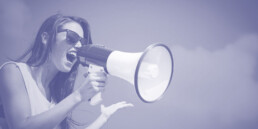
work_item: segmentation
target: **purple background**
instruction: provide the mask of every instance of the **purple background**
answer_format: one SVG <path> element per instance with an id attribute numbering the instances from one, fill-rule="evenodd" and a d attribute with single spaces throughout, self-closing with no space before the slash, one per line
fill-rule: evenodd
<path id="1" fill-rule="evenodd" d="M 151 104 L 142 103 L 138 98 L 133 87 L 129 83 L 115 77 L 110 77 L 106 90 L 103 94 L 104 102 L 105 106 L 124 100 L 133 103 L 135 107 L 121 110 L 114 114 L 108 122 L 102 127 L 105 129 L 179 129 L 258 129 L 258 123 L 258 38 L 258 1 L 243 0 L 213 1 L 194 1 L 150 0 L 133 0 L 129 1 L 113 0 L 58 0 L 52 1 L 22 0 L 14 2 L 0 0 L 0 14 L 1 18 L 0 27 L 1 51 L 0 63 L 2 64 L 7 58 L 15 58 L 25 51 L 32 42 L 42 22 L 49 16 L 58 12 L 68 15 L 75 15 L 83 17 L 89 21 L 91 27 L 93 42 L 117 50 L 131 52 L 137 52 L 142 51 L 150 44 L 159 42 L 168 45 L 171 49 L 173 53 L 175 63 L 173 80 L 163 99 L 155 103 Z M 92 107 L 86 104 L 82 104 L 74 113 L 74 118 L 80 122 L 92 122 L 100 113 L 98 106 Z M 85 69 L 81 69 L 81 75 Z"/>

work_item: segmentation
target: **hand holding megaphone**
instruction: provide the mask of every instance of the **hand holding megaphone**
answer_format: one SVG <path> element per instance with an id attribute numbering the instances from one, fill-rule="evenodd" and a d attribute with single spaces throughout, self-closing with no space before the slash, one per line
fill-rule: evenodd
<path id="1" fill-rule="evenodd" d="M 78 90 L 81 95 L 82 99 L 85 100 L 89 101 L 91 105 L 95 105 L 99 104 L 102 100 L 101 93 L 105 87 L 107 78 L 107 74 L 104 72 L 103 68 L 95 65 L 90 64 L 89 66 L 88 73 L 84 74 L 85 79 Z"/>
<path id="2" fill-rule="evenodd" d="M 95 105 L 99 104 L 102 100 L 102 96 L 101 92 L 102 92 L 106 84 L 106 78 L 107 76 L 103 68 L 104 67 L 96 66 L 98 65 L 89 64 L 88 72 L 91 76 L 91 74 L 101 73 L 99 74 L 101 75 L 96 77 L 99 78 L 98 82 L 94 82 L 96 83 L 98 83 L 94 85 L 93 83 L 92 87 L 97 93 L 92 97 L 89 99 L 90 105 L 94 106 Z"/>

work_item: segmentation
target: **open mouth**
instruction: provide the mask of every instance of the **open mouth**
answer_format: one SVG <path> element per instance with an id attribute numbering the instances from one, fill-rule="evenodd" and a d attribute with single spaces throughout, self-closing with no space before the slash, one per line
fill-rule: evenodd
<path id="1" fill-rule="evenodd" d="M 76 60 L 77 57 L 75 52 L 68 52 L 66 55 L 68 61 L 72 63 Z"/>

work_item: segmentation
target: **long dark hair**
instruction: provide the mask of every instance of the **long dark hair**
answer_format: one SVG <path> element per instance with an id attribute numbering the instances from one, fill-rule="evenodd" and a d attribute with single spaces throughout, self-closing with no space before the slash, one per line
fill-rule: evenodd
<path id="1" fill-rule="evenodd" d="M 92 43 L 89 26 L 88 22 L 84 19 L 79 17 L 69 16 L 64 16 L 60 14 L 56 14 L 56 15 L 51 16 L 44 21 L 39 30 L 33 45 L 20 59 L 25 57 L 28 55 L 30 55 L 26 63 L 30 66 L 36 67 L 41 65 L 46 62 L 48 58 L 52 48 L 51 47 L 54 42 L 55 44 L 57 30 L 60 26 L 68 22 L 73 21 L 79 23 L 83 29 L 85 38 L 89 39 L 89 43 L 92 44 Z M 52 80 L 49 84 L 50 92 L 51 99 L 56 103 L 60 102 L 62 100 L 70 94 L 71 94 L 74 88 L 74 84 L 77 73 L 77 71 L 79 63 L 77 61 L 70 72 L 66 73 L 62 72 L 58 72 L 57 74 Z M 70 116 L 67 116 L 61 123 L 61 125 L 62 129 L 69 129 L 70 127 L 70 123 L 75 123 L 71 120 Z M 43 45 L 41 36 L 44 32 L 48 33 L 49 37 L 48 43 L 45 45 Z"/>

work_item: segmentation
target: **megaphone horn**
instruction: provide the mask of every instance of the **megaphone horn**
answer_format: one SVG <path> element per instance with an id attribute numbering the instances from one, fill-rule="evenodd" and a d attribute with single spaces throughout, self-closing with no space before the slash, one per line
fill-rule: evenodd
<path id="1" fill-rule="evenodd" d="M 92 44 L 90 45 L 86 45 L 79 49 L 77 55 L 81 64 L 92 64 L 97 65 L 103 67 L 108 74 L 121 78 L 129 82 L 134 85 L 136 90 L 137 94 L 142 101 L 148 103 L 154 102 L 160 99 L 169 86 L 172 79 L 173 71 L 173 59 L 172 54 L 170 50 L 166 45 L 162 44 L 153 44 L 148 47 L 142 52 L 137 53 L 133 53 L 118 51 L 111 50 L 106 48 L 102 46 Z"/>

